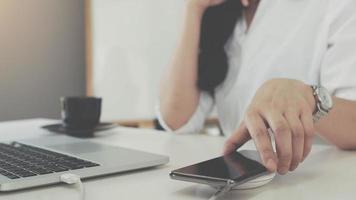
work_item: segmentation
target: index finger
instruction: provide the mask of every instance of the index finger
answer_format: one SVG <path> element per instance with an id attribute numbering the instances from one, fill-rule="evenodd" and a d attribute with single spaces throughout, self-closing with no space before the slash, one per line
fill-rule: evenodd
<path id="1" fill-rule="evenodd" d="M 269 136 L 267 128 L 260 114 L 256 113 L 250 113 L 246 115 L 245 123 L 249 132 L 251 136 L 254 141 L 256 147 L 259 152 L 264 165 L 268 170 L 272 172 L 276 171 L 277 167 L 277 161 L 275 153 L 274 153 L 272 145 L 270 136 Z"/>
<path id="2" fill-rule="evenodd" d="M 244 144 L 251 139 L 250 135 L 249 135 L 248 131 L 244 122 L 242 122 L 239 127 L 237 131 L 225 142 L 224 151 L 224 156 L 233 152 Z"/>

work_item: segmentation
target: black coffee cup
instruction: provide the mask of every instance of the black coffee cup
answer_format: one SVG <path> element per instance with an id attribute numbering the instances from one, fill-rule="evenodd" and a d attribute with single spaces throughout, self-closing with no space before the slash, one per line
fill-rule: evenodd
<path id="1" fill-rule="evenodd" d="M 102 99 L 95 97 L 63 97 L 59 100 L 61 100 L 61 113 L 63 126 L 68 129 L 73 130 L 90 130 L 94 128 L 98 125 L 100 121 L 101 109 Z"/>

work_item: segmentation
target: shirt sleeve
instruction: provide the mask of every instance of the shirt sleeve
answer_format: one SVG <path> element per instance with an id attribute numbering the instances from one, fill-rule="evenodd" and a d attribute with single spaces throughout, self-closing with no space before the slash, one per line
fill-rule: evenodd
<path id="1" fill-rule="evenodd" d="M 341 2 L 337 0 L 338 8 L 333 7 L 333 10 L 338 10 L 331 21 L 328 42 L 328 47 L 322 63 L 320 81 L 321 85 L 325 87 L 335 96 L 350 100 L 356 100 L 356 4 L 354 0 L 346 1 Z"/>
<path id="2" fill-rule="evenodd" d="M 201 92 L 199 99 L 199 103 L 197 108 L 187 123 L 178 129 L 173 131 L 167 124 L 164 120 L 161 113 L 159 103 L 156 107 L 156 115 L 158 120 L 160 124 L 166 131 L 183 134 L 186 133 L 197 133 L 201 131 L 203 129 L 204 123 L 206 119 L 209 115 L 211 112 L 213 108 L 213 99 L 210 94 L 209 94 L 205 92 Z"/>

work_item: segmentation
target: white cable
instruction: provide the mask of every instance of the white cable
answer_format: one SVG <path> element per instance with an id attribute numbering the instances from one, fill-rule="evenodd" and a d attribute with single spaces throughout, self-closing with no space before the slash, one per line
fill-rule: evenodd
<path id="1" fill-rule="evenodd" d="M 80 194 L 80 198 L 81 200 L 85 200 L 85 189 L 83 183 L 81 181 L 80 177 L 77 175 L 68 173 L 66 174 L 62 174 L 60 177 L 60 181 L 66 183 L 70 185 L 74 185 L 78 187 L 79 189 Z"/>
<path id="2" fill-rule="evenodd" d="M 220 191 L 221 190 L 217 191 L 214 195 L 209 198 L 209 200 L 218 200 L 221 196 L 225 195 Z"/>
<path id="3" fill-rule="evenodd" d="M 226 193 L 230 192 L 233 187 L 235 184 L 235 182 L 231 180 L 229 180 L 226 185 L 218 190 L 214 195 L 209 198 L 209 200 L 217 200 L 221 197 L 225 195 Z"/>

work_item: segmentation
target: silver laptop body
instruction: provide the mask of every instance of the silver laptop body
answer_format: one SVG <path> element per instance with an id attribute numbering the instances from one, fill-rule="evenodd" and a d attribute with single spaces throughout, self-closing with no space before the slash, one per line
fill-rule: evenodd
<path id="1" fill-rule="evenodd" d="M 60 135 L 61 136 L 45 137 L 39 137 L 38 139 L 24 140 L 15 140 L 18 142 L 67 155 L 93 162 L 99 164 L 99 166 L 92 167 L 59 172 L 55 172 L 47 174 L 15 179 L 11 179 L 3 175 L 0 175 L 0 191 L 10 191 L 46 185 L 60 183 L 60 175 L 68 173 L 75 174 L 79 176 L 83 179 L 122 172 L 132 171 L 133 170 L 152 167 L 168 163 L 169 159 L 167 156 L 158 155 L 150 153 L 124 148 L 105 145 L 84 140 Z M 4 143 L 11 143 L 9 142 L 1 142 Z"/>

